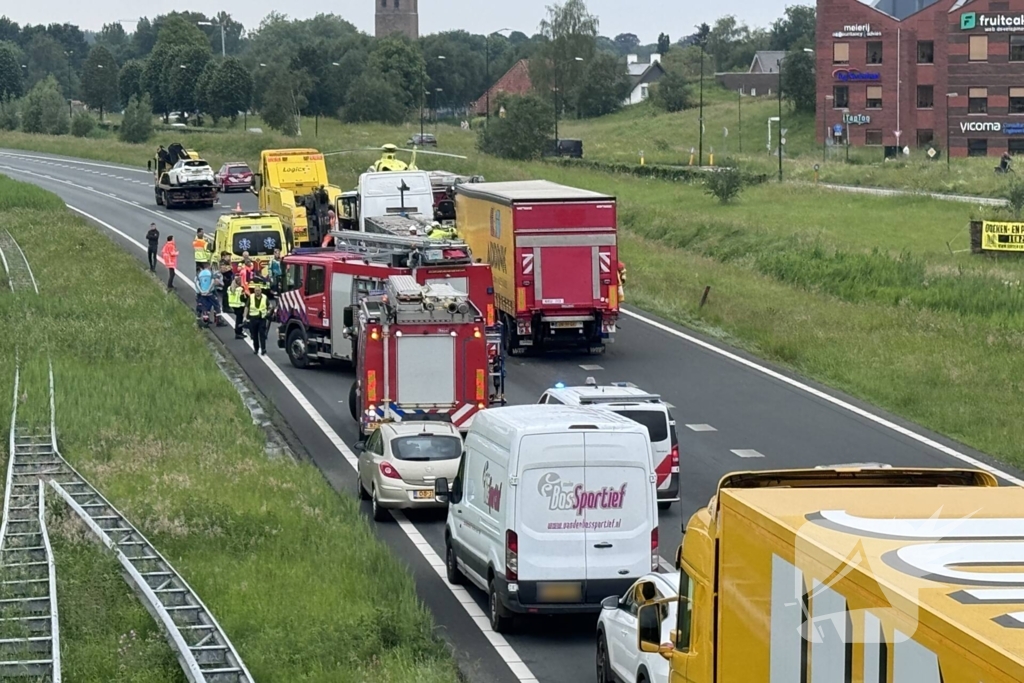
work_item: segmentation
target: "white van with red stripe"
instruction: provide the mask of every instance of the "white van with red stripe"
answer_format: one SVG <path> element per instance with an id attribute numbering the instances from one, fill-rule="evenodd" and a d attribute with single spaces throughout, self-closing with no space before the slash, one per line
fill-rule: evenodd
<path id="1" fill-rule="evenodd" d="M 659 568 L 655 475 L 647 429 L 636 422 L 612 412 L 591 407 L 531 405 L 493 408 L 478 413 L 468 433 L 459 471 L 450 488 L 446 479 L 436 480 L 435 496 L 450 503 L 444 540 L 447 577 L 452 585 L 468 581 L 488 593 L 490 625 L 499 633 L 508 629 L 515 614 L 598 613 L 606 596 L 623 594 L 636 579 Z"/>
<path id="2" fill-rule="evenodd" d="M 589 405 L 616 412 L 641 424 L 647 428 L 652 446 L 657 482 L 658 509 L 667 510 L 671 504 L 680 500 L 680 462 L 676 423 L 671 413 L 670 406 L 657 395 L 648 393 L 628 382 L 617 382 L 604 386 L 598 386 L 593 378 L 587 378 L 585 386 L 566 387 L 560 383 L 544 393 L 539 401 L 540 404 Z"/>

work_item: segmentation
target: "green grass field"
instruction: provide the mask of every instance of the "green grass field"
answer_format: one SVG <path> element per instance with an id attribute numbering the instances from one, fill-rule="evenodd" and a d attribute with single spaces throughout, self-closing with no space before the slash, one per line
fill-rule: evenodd
<path id="1" fill-rule="evenodd" d="M 0 176 L 0 222 L 20 242 L 40 283 L 40 295 L 12 295 L 0 280 L 0 415 L 9 416 L 16 350 L 24 371 L 19 413 L 31 425 L 47 421 L 46 362 L 52 356 L 57 389 L 57 421 L 62 453 L 162 551 L 213 611 L 258 681 L 455 683 L 455 665 L 433 632 L 432 620 L 417 599 L 409 573 L 374 536 L 352 497 L 337 495 L 313 466 L 265 456 L 265 441 L 232 386 L 220 372 L 188 308 L 163 292 L 160 284 L 92 227 L 69 215 L 55 196 Z M 129 596 L 110 559 L 63 532 L 56 535 L 61 602 L 68 605 L 62 626 L 68 681 L 121 681 L 135 683 L 182 680 L 165 644 L 152 637 L 154 625 Z"/>

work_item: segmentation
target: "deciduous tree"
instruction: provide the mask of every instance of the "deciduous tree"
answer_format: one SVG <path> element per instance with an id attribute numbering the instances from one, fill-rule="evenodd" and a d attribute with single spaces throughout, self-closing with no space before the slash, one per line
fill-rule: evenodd
<path id="1" fill-rule="evenodd" d="M 247 111 L 251 105 L 253 86 L 253 78 L 238 58 L 229 57 L 217 65 L 208 87 L 209 113 L 215 117 L 228 118 L 234 123 L 240 111 Z"/>
<path id="2" fill-rule="evenodd" d="M 797 112 L 814 113 L 816 106 L 816 91 L 814 71 L 814 57 L 801 49 L 789 53 L 785 56 L 782 71 L 782 83 L 783 95 L 793 106 Z"/>
<path id="3" fill-rule="evenodd" d="M 69 115 L 66 101 L 61 93 L 56 79 L 50 76 L 36 84 L 26 97 L 25 107 L 22 118 L 22 128 L 25 132 L 55 135 L 63 135 L 68 133 L 70 124 Z"/>
<path id="4" fill-rule="evenodd" d="M 122 67 L 119 73 L 118 81 L 119 93 L 119 102 L 122 107 L 127 107 L 128 103 L 133 96 L 137 98 L 144 92 L 142 82 L 144 67 L 143 61 L 135 60 L 128 60 Z"/>
<path id="5" fill-rule="evenodd" d="M 15 44 L 7 41 L 0 41 L 0 100 L 11 98 L 20 98 L 24 92 L 24 77 L 20 51 Z"/>
<path id="6" fill-rule="evenodd" d="M 523 96 L 499 96 L 498 106 L 504 106 L 506 113 L 503 118 L 492 118 L 490 125 L 481 130 L 478 140 L 478 146 L 481 151 L 505 158 L 521 160 L 535 159 L 541 155 L 548 141 L 553 113 L 551 105 L 543 98 L 532 94 Z"/>
<path id="7" fill-rule="evenodd" d="M 82 83 L 82 93 L 85 103 L 91 108 L 99 110 L 101 122 L 105 111 L 114 108 L 119 105 L 120 94 L 118 86 L 118 68 L 115 58 L 106 47 L 100 45 L 93 48 L 83 68 Z"/>

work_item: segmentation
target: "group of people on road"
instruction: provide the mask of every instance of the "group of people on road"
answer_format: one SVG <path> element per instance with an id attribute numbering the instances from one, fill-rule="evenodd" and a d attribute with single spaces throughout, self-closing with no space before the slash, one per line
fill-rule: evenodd
<path id="1" fill-rule="evenodd" d="M 222 251 L 218 263 L 214 265 L 209 243 L 205 237 L 203 229 L 199 228 L 192 244 L 196 268 L 195 290 L 197 320 L 203 325 L 215 321 L 216 326 L 226 326 L 220 315 L 226 310 L 230 310 L 234 317 L 235 339 L 245 339 L 244 328 L 248 326 L 250 336 L 253 340 L 254 353 L 266 355 L 266 343 L 273 311 L 269 301 L 268 291 L 273 292 L 279 288 L 283 272 L 280 250 L 275 250 L 264 273 L 248 252 L 244 252 L 236 273 L 231 253 Z M 159 248 L 160 232 L 152 222 L 146 235 L 149 269 L 155 273 L 158 257 L 168 269 L 167 292 L 173 291 L 179 252 L 172 234 L 167 236 L 163 248 Z"/>

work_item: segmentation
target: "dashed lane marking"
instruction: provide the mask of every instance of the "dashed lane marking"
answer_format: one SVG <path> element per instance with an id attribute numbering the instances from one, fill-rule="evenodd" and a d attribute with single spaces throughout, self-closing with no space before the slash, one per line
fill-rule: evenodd
<path id="1" fill-rule="evenodd" d="M 686 424 L 685 426 L 689 429 L 695 432 L 714 432 L 718 430 L 709 424 Z"/>
<path id="2" fill-rule="evenodd" d="M 578 366 L 585 371 L 599 371 L 605 369 L 599 365 L 587 364 L 583 364 Z"/>
<path id="3" fill-rule="evenodd" d="M 741 458 L 764 458 L 765 456 L 759 452 L 755 450 L 751 449 L 734 449 L 730 451 L 737 456 Z"/>
<path id="4" fill-rule="evenodd" d="M 792 378 L 705 341 L 630 310 L 620 309 L 621 313 L 690 343 L 813 396 L 904 436 L 976 468 L 981 469 L 1012 484 L 1024 487 L 1024 480 L 977 459 L 873 413 Z"/>

